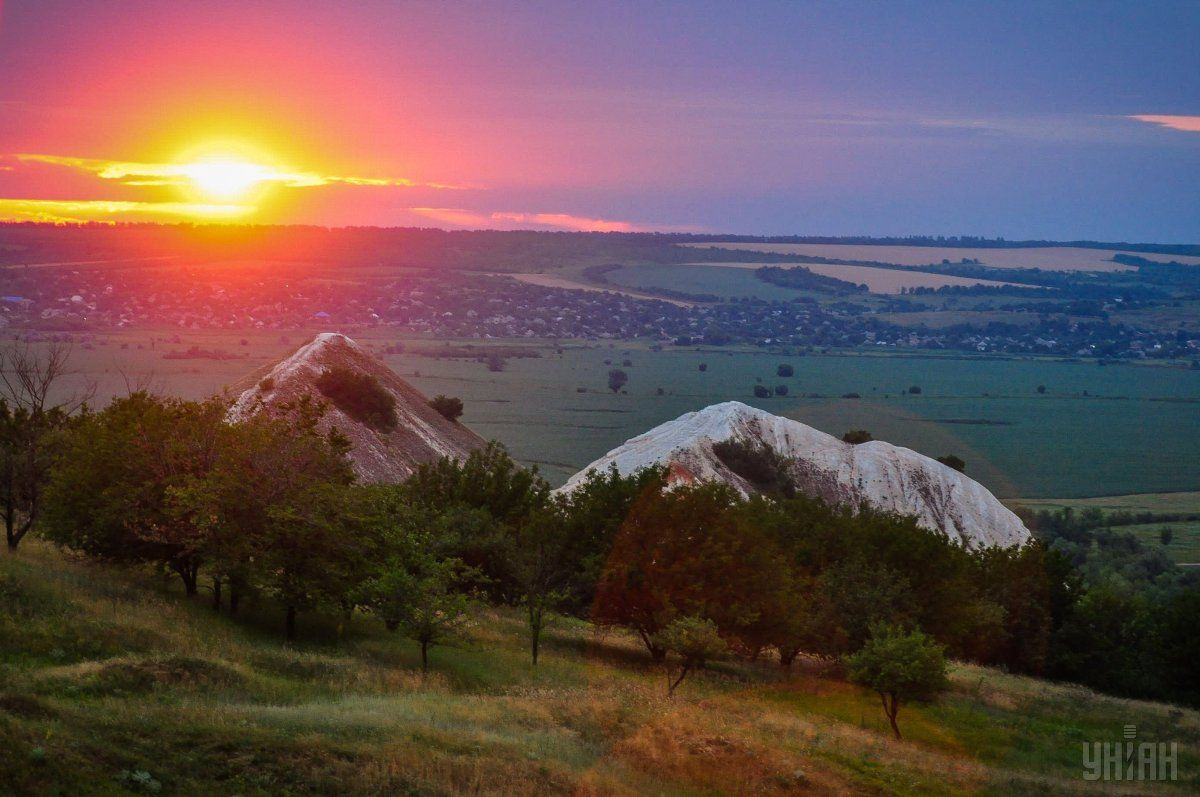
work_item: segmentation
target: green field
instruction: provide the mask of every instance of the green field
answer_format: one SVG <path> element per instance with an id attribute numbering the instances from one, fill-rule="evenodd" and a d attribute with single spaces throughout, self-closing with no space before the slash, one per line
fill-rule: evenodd
<path id="1" fill-rule="evenodd" d="M 34 795 L 291 795 L 674 795 L 721 794 L 916 795 L 1188 794 L 1199 788 L 1200 713 L 1171 706 L 1105 697 L 1085 689 L 956 664 L 949 689 L 936 704 L 904 706 L 899 717 L 905 740 L 892 740 L 876 696 L 805 667 L 787 676 L 771 661 L 723 663 L 686 681 L 673 699 L 667 699 L 665 675 L 628 634 L 597 634 L 583 622 L 559 619 L 547 633 L 539 667 L 529 666 L 519 611 L 481 609 L 466 637 L 453 646 L 432 649 L 430 675 L 421 678 L 417 646 L 365 617 L 354 617 L 340 643 L 330 618 L 302 615 L 300 644 L 282 644 L 275 615 L 251 604 L 236 622 L 166 588 L 153 573 L 73 561 L 36 539 L 0 559 L 0 792 Z M 1083 781 L 1082 745 L 1118 741 L 1125 725 L 1136 724 L 1140 740 L 1178 743 L 1177 782 L 1100 784 Z"/>
<path id="2" fill-rule="evenodd" d="M 467 406 L 463 421 L 484 436 L 502 441 L 519 460 L 536 464 L 556 483 L 620 443 L 678 415 L 734 398 L 804 422 L 839 436 L 849 428 L 867 428 L 874 436 L 935 456 L 953 453 L 967 461 L 967 473 L 1003 497 L 1080 497 L 1198 490 L 1196 450 L 1200 450 L 1200 371 L 1167 367 L 961 356 L 845 355 L 786 356 L 762 350 L 700 350 L 673 348 L 656 353 L 643 344 L 591 342 L 564 344 L 507 341 L 495 345 L 529 345 L 543 356 L 511 360 L 499 374 L 472 360 L 437 359 L 416 354 L 446 342 L 407 340 L 405 354 L 383 356 L 388 365 L 429 395 L 444 393 L 461 397 Z M 149 346 L 150 333 L 132 332 L 103 336 L 91 350 L 76 350 L 76 363 L 98 385 L 98 401 L 141 384 L 194 399 L 208 395 L 262 365 L 282 356 L 314 333 L 180 333 L 180 343 Z M 161 354 L 194 345 L 248 355 L 236 360 L 164 360 Z M 626 394 L 614 395 L 606 387 L 607 370 L 631 359 Z M 765 385 L 788 384 L 790 396 L 756 401 L 751 392 L 760 377 Z M 398 338 L 367 330 L 354 337 L 378 349 Z M 795 366 L 794 378 L 777 379 L 776 366 L 785 361 Z M 913 384 L 922 387 L 920 396 L 903 393 Z M 861 399 L 839 398 L 854 391 Z"/>
<path id="3" fill-rule="evenodd" d="M 769 300 L 788 300 L 798 297 L 817 297 L 821 294 L 773 285 L 757 278 L 753 269 L 731 267 L 686 265 L 654 265 L 650 266 L 627 266 L 606 273 L 607 280 L 615 285 L 652 292 L 658 290 L 679 291 L 690 294 L 710 294 L 725 299 L 740 299 L 744 297 Z"/>

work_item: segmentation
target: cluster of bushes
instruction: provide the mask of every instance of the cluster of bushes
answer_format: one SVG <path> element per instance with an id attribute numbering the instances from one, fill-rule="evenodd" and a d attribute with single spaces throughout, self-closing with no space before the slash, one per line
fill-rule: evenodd
<path id="1" fill-rule="evenodd" d="M 1200 604 L 1197 582 L 1122 536 L 1057 515 L 1032 518 L 1045 538 L 1018 549 L 969 550 L 907 518 L 875 511 L 834 507 L 787 490 L 786 463 L 761 450 L 730 444 L 716 452 L 729 468 L 769 493 L 748 499 L 717 483 L 667 489 L 664 470 L 593 473 L 569 495 L 554 494 L 536 471 L 522 469 L 495 443 L 460 462 L 447 459 L 421 468 L 402 485 L 356 485 L 345 458 L 346 440 L 318 432 L 319 407 L 303 402 L 229 426 L 220 401 L 188 402 L 135 394 L 70 423 L 44 495 L 39 526 L 45 537 L 109 562 L 150 563 L 178 575 L 190 596 L 208 586 L 215 608 L 233 613 L 247 596 L 279 606 L 287 636 L 294 637 L 300 612 L 370 613 L 427 649 L 459 631 L 474 600 L 519 607 L 527 620 L 531 660 L 538 661 L 542 629 L 557 612 L 632 631 L 653 659 L 677 662 L 672 685 L 716 655 L 774 659 L 789 667 L 800 654 L 845 661 L 852 675 L 879 690 L 893 720 L 897 701 L 933 688 L 936 672 L 897 687 L 885 658 L 902 650 L 916 665 L 948 655 L 1021 672 L 1067 678 L 1119 693 L 1200 703 L 1193 664 L 1200 654 L 1191 626 Z"/>
<path id="2" fill-rule="evenodd" d="M 323 371 L 314 382 L 319 391 L 340 410 L 350 417 L 380 431 L 389 431 L 395 428 L 398 422 L 395 406 L 395 398 L 380 383 L 375 377 L 349 368 L 337 366 Z"/>
<path id="3" fill-rule="evenodd" d="M 1200 705 L 1200 639 L 1192 629 L 1200 612 L 1200 577 L 1192 570 L 1181 568 L 1172 561 L 1162 544 L 1148 543 L 1119 527 L 1135 520 L 1141 523 L 1170 516 L 1105 512 L 1092 508 L 1077 512 L 1067 509 L 1024 514 L 1023 520 L 1055 555 L 1065 562 L 1072 600 L 1064 607 L 1046 666 L 1049 677 L 1082 683 L 1110 693 Z"/>

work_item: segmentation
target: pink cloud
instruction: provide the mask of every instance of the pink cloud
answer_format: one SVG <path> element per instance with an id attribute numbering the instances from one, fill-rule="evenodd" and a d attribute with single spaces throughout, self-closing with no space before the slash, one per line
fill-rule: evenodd
<path id="1" fill-rule="evenodd" d="M 1188 132 L 1200 132 L 1200 116 L 1170 115 L 1133 115 L 1128 118 L 1154 124 L 1171 129 Z"/>
<path id="2" fill-rule="evenodd" d="M 409 208 L 413 212 L 442 224 L 463 228 L 482 229 L 550 229 L 586 232 L 667 232 L 698 231 L 696 227 L 667 226 L 643 224 L 627 221 L 594 218 L 563 213 L 527 212 L 479 212 L 462 208 Z"/>

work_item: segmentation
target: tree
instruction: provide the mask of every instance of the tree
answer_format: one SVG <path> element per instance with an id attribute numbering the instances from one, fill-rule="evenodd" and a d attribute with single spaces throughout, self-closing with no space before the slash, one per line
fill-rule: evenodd
<path id="1" fill-rule="evenodd" d="M 608 386 L 611 391 L 615 393 L 619 392 L 628 382 L 628 375 L 625 371 L 618 369 L 611 369 L 608 373 Z"/>
<path id="2" fill-rule="evenodd" d="M 172 503 L 204 529 L 202 552 L 214 576 L 214 593 L 219 593 L 222 580 L 231 586 L 231 610 L 236 609 L 236 595 L 253 588 L 277 599 L 284 606 L 286 638 L 295 639 L 297 613 L 326 605 L 345 609 L 350 594 L 375 554 L 376 505 L 372 502 L 373 494 L 350 490 L 354 475 L 345 456 L 349 444 L 334 432 L 323 436 L 317 426 L 322 408 L 309 402 L 297 402 L 260 412 L 236 424 L 222 424 L 218 454 L 210 469 L 171 491 Z"/>
<path id="3" fill-rule="evenodd" d="M 1172 528 L 1168 526 L 1162 526 L 1159 531 L 1159 537 L 1160 543 L 1164 546 L 1169 546 L 1173 540 L 1174 536 L 1174 532 Z"/>
<path id="4" fill-rule="evenodd" d="M 782 586 L 779 574 L 786 572 L 780 551 L 731 487 L 711 483 L 665 490 L 661 482 L 658 490 L 645 489 L 634 502 L 614 542 L 598 585 L 591 618 L 600 625 L 622 625 L 637 633 L 655 660 L 662 660 L 666 653 L 655 636 L 678 617 L 694 615 L 712 620 L 725 638 L 745 640 L 748 651 L 762 646 L 761 626 L 770 620 L 765 615 L 774 602 L 763 596 L 774 596 Z"/>
<path id="5" fill-rule="evenodd" d="M 422 672 L 428 673 L 428 648 L 441 644 L 461 633 L 469 621 L 469 611 L 472 601 L 469 595 L 456 589 L 459 584 L 470 579 L 471 574 L 461 561 L 456 559 L 435 560 L 430 557 L 423 560 L 411 574 L 411 590 L 409 599 L 399 604 L 395 616 L 395 628 L 420 645 Z"/>
<path id="6" fill-rule="evenodd" d="M 856 445 L 871 441 L 873 438 L 871 433 L 866 430 L 859 429 L 847 431 L 842 438 L 843 442 Z"/>
<path id="7" fill-rule="evenodd" d="M 15 551 L 22 540 L 36 524 L 53 464 L 62 447 L 63 433 L 73 413 L 84 406 L 94 390 L 90 387 L 56 400 L 52 397 L 61 393 L 62 381 L 71 374 L 68 368 L 71 351 L 69 344 L 55 342 L 48 345 L 41 356 L 29 343 L 14 343 L 0 350 L 0 511 L 3 515 L 8 551 Z"/>
<path id="8" fill-rule="evenodd" d="M 937 461 L 959 472 L 964 472 L 966 464 L 964 460 L 955 455 L 951 454 L 946 456 L 936 457 Z"/>
<path id="9" fill-rule="evenodd" d="M 918 395 L 922 393 L 922 387 L 915 385 L 908 387 L 907 392 L 913 395 Z"/>
<path id="10" fill-rule="evenodd" d="M 157 561 L 179 575 L 189 596 L 197 594 L 197 575 L 204 556 L 206 534 L 195 513 L 174 501 L 175 491 L 207 475 L 215 462 L 225 409 L 216 399 L 201 403 L 159 398 L 140 392 L 112 402 L 103 412 L 83 415 L 71 428 L 45 494 L 43 527 L 49 539 L 99 558 L 127 562 Z"/>
<path id="11" fill-rule="evenodd" d="M 507 554 L 507 539 L 512 529 L 520 527 L 534 511 L 547 505 L 551 489 L 535 468 L 526 470 L 517 465 L 498 443 L 491 443 L 483 449 L 474 451 L 463 461 L 444 458 L 436 463 L 422 465 L 400 489 L 413 506 L 424 510 L 441 531 L 440 536 L 446 555 L 460 558 L 482 576 L 478 585 L 494 600 L 511 604 L 520 600 L 521 590 L 517 584 Z"/>
<path id="12" fill-rule="evenodd" d="M 784 378 L 789 378 L 794 376 L 794 367 L 789 364 L 780 364 L 777 368 L 777 376 Z"/>
<path id="13" fill-rule="evenodd" d="M 506 538 L 506 555 L 512 575 L 520 592 L 520 602 L 524 604 L 530 636 L 531 661 L 535 666 L 538 662 L 540 637 L 549 612 L 555 610 L 566 598 L 575 567 L 572 557 L 573 550 L 570 527 L 564 520 L 568 505 L 566 499 L 559 499 L 535 511 L 526 519 L 511 529 Z"/>
<path id="14" fill-rule="evenodd" d="M 439 394 L 428 402 L 431 407 L 446 419 L 452 422 L 456 422 L 462 416 L 464 409 L 462 400 L 456 397 L 451 397 Z"/>
<path id="15" fill-rule="evenodd" d="M 698 370 L 703 373 L 704 372 L 706 372 L 708 367 L 707 363 L 700 363 L 698 366 Z"/>
<path id="16" fill-rule="evenodd" d="M 771 390 L 765 386 L 760 384 L 756 384 L 753 389 L 753 394 L 755 398 L 762 399 L 770 398 L 772 394 Z"/>
<path id="17" fill-rule="evenodd" d="M 895 626 L 877 625 L 871 630 L 871 637 L 859 652 L 846 658 L 846 663 L 851 680 L 876 692 L 879 696 L 896 739 L 902 739 L 896 717 L 903 702 L 932 700 L 947 685 L 946 668 L 943 647 L 918 630 L 907 633 Z"/>
<path id="18" fill-rule="evenodd" d="M 1046 386 L 1044 385 L 1038 385 L 1037 390 L 1038 394 L 1045 394 L 1047 390 Z"/>
<path id="19" fill-rule="evenodd" d="M 774 395 L 782 397 L 788 394 L 789 390 L 788 386 L 784 384 L 779 384 L 774 389 Z"/>
<path id="20" fill-rule="evenodd" d="M 728 648 L 718 631 L 716 624 L 710 620 L 695 616 L 684 616 L 676 619 L 656 634 L 656 644 L 669 655 L 673 655 L 679 659 L 678 674 L 673 674 L 668 666 L 668 696 L 673 697 L 675 691 L 690 672 L 703 668 L 709 660 L 718 658 L 728 653 Z"/>

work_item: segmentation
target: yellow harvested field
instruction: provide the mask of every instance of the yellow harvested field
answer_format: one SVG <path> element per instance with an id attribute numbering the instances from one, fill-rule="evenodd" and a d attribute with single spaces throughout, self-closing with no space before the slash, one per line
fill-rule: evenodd
<path id="1" fill-rule="evenodd" d="M 1114 254 L 1124 253 L 1162 262 L 1174 261 L 1200 266 L 1200 257 L 1127 252 L 1070 247 L 1017 248 L 1003 249 L 842 244 L 698 243 L 681 245 L 697 248 L 714 248 L 838 259 L 881 262 L 913 266 L 940 263 L 944 258 L 956 263 L 964 258 L 976 259 L 985 265 L 1000 268 L 1037 268 L 1054 271 L 1093 271 L 1108 272 L 1128 270 L 1124 265 L 1110 261 Z"/>
<path id="2" fill-rule="evenodd" d="M 797 264 L 789 267 L 804 267 L 815 273 L 858 284 L 866 284 L 870 292 L 880 294 L 899 294 L 903 288 L 986 285 L 998 286 L 1009 285 L 1019 285 L 1020 283 L 968 278 L 924 272 L 860 266 L 817 264 Z M 767 265 L 777 265 L 786 269 L 790 264 L 773 264 L 738 262 L 723 262 L 719 263 L 700 263 L 686 264 L 695 267 L 715 267 L 757 269 Z"/>

